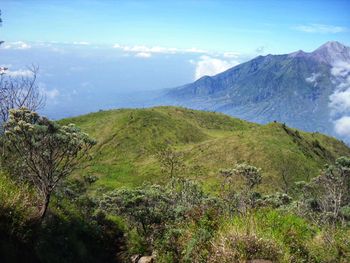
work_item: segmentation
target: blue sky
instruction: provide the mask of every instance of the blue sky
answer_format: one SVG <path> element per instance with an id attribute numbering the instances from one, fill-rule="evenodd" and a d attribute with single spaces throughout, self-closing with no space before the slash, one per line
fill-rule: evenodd
<path id="1" fill-rule="evenodd" d="M 179 86 L 193 81 L 205 75 L 214 75 L 236 65 L 259 55 L 290 53 L 297 50 L 312 51 L 327 41 L 336 40 L 350 47 L 350 0 L 317 0 L 302 0 L 210 1 L 119 1 L 59 0 L 0 0 L 3 24 L 0 28 L 0 39 L 6 42 L 0 46 L 0 66 L 8 66 L 12 75 L 26 75 L 26 66 L 33 63 L 40 67 L 38 82 L 43 93 L 47 95 L 48 102 L 44 111 L 49 117 L 56 118 L 75 115 L 97 110 L 101 108 L 112 108 L 136 105 L 138 101 L 146 96 L 143 92 L 159 90 Z"/>
<path id="2" fill-rule="evenodd" d="M 3 12 L 4 25 L 1 31 L 1 36 L 8 41 L 42 41 L 103 43 L 111 44 L 159 46 L 179 48 L 195 48 L 216 51 L 232 51 L 248 53 L 260 48 L 267 52 L 274 53 L 284 53 L 303 48 L 307 51 L 312 50 L 328 40 L 337 40 L 346 44 L 350 44 L 350 0 L 288 1 L 269 0 L 245 1 L 117 1 L 62 0 L 58 1 L 22 0 L 1 0 L 0 7 Z"/>

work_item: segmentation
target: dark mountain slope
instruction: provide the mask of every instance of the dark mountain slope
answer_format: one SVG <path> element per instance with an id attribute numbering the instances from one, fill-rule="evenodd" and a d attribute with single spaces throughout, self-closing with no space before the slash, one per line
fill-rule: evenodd
<path id="1" fill-rule="evenodd" d="M 350 63 L 350 48 L 344 46 L 337 42 L 329 42 L 309 54 L 302 51 L 284 55 L 274 55 L 260 56 L 252 60 L 234 67 L 213 77 L 205 76 L 193 83 L 169 90 L 163 98 L 173 104 L 199 109 L 218 111 L 251 121 L 261 123 L 267 123 L 275 120 L 280 122 L 284 122 L 293 127 L 309 131 L 317 131 L 335 135 L 330 97 L 337 89 L 340 80 L 332 70 L 338 62 Z"/>

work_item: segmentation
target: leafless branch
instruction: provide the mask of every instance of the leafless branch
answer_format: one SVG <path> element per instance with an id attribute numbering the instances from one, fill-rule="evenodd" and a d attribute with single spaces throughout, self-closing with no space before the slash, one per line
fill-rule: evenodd
<path id="1" fill-rule="evenodd" d="M 37 84 L 37 78 L 39 70 L 39 66 L 32 65 L 27 68 L 30 73 L 22 76 L 11 76 L 11 74 L 6 74 L 6 72 L 0 75 L 0 122 L 2 123 L 6 122 L 9 116 L 9 110 L 24 107 L 30 110 L 36 111 L 44 106 L 45 102 L 45 96 L 41 93 Z"/>

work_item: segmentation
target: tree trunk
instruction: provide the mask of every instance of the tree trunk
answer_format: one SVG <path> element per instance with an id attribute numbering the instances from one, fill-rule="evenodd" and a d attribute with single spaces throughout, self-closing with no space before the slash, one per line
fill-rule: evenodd
<path id="1" fill-rule="evenodd" d="M 44 218 L 46 214 L 48 207 L 50 201 L 51 193 L 49 193 L 45 195 L 45 199 L 44 204 L 43 204 L 39 213 L 39 216 L 41 222 Z"/>

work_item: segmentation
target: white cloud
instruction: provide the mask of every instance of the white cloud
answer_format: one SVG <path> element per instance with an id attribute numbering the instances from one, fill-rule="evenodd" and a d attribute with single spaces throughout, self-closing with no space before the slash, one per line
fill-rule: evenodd
<path id="1" fill-rule="evenodd" d="M 195 62 L 190 61 L 196 65 L 195 75 L 195 79 L 199 79 L 201 77 L 206 75 L 211 76 L 215 75 L 228 69 L 238 64 L 240 64 L 235 60 L 225 60 L 205 55 L 202 55 L 199 60 Z"/>
<path id="2" fill-rule="evenodd" d="M 255 49 L 256 54 L 257 53 L 260 54 L 264 53 L 265 49 L 265 46 L 261 46 Z"/>
<path id="3" fill-rule="evenodd" d="M 22 41 L 15 41 L 17 42 L 13 42 L 7 43 L 5 41 L 5 45 L 3 47 L 6 49 L 15 49 L 19 50 L 30 49 L 31 47 L 32 46 Z"/>
<path id="4" fill-rule="evenodd" d="M 345 116 L 335 121 L 335 130 L 340 136 L 344 136 L 346 138 L 350 138 L 350 116 Z"/>
<path id="5" fill-rule="evenodd" d="M 157 54 L 187 54 L 192 55 L 196 57 L 189 60 L 189 62 L 195 65 L 195 71 L 194 78 L 197 79 L 205 75 L 211 76 L 217 74 L 234 66 L 238 64 L 241 57 L 240 53 L 231 51 L 219 52 L 213 52 L 206 50 L 195 48 L 171 48 L 156 46 L 151 47 L 143 45 L 128 45 L 114 44 L 112 48 L 118 49 L 124 52 L 124 56 L 128 56 L 132 55 L 136 57 L 143 58 L 149 58 Z"/>
<path id="6" fill-rule="evenodd" d="M 350 78 L 350 63 L 339 61 L 335 62 L 331 70 L 331 73 L 334 78 L 332 81 L 336 84 L 336 90 L 329 97 L 330 101 L 329 106 L 331 109 L 331 116 L 333 120 L 334 124 L 334 129 L 337 134 L 344 137 L 346 140 L 350 140 Z"/>
<path id="7" fill-rule="evenodd" d="M 4 73 L 6 73 L 6 75 L 13 77 L 28 77 L 32 76 L 33 72 L 29 70 L 26 70 L 20 69 L 18 70 L 8 70 Z"/>
<path id="8" fill-rule="evenodd" d="M 350 113 L 350 63 L 342 62 L 337 61 L 331 69 L 331 73 L 334 78 L 332 82 L 336 84 L 336 90 L 330 96 L 330 102 L 329 106 L 331 107 L 331 111 L 332 115 L 337 115 L 345 113 Z"/>
<path id="9" fill-rule="evenodd" d="M 317 84 L 317 79 L 322 75 L 319 73 L 311 73 L 313 74 L 309 77 L 305 79 L 306 81 L 310 83 L 314 83 L 314 88 Z"/>
<path id="10" fill-rule="evenodd" d="M 48 99 L 53 100 L 59 96 L 60 94 L 59 90 L 55 88 L 53 89 L 48 89 L 46 84 L 43 82 L 39 82 L 38 85 L 40 93 L 46 97 Z"/>
<path id="11" fill-rule="evenodd" d="M 115 44 L 114 43 L 113 48 L 119 49 L 125 52 L 135 53 L 154 54 L 167 54 L 188 53 L 194 53 L 201 54 L 208 53 L 208 51 L 195 48 L 181 49 L 176 48 L 172 48 L 157 46 L 150 47 L 143 45 L 125 45 Z"/>
<path id="12" fill-rule="evenodd" d="M 295 29 L 295 30 L 308 33 L 315 33 L 328 34 L 332 34 L 344 32 L 348 31 L 348 29 L 346 27 L 330 25 L 320 24 L 309 24 L 307 25 L 299 25 L 292 28 Z"/>
<path id="13" fill-rule="evenodd" d="M 42 87 L 41 91 L 47 98 L 52 100 L 53 99 L 57 98 L 60 94 L 59 90 L 57 89 L 47 90 L 49 89 L 43 88 Z"/>
<path id="14" fill-rule="evenodd" d="M 332 109 L 332 113 L 333 115 L 338 114 L 349 112 L 350 112 L 350 89 L 347 89 L 343 91 L 337 91 L 333 93 L 330 97 L 330 106 Z"/>
<path id="15" fill-rule="evenodd" d="M 140 53 L 136 53 L 135 56 L 136 57 L 144 58 L 148 58 L 152 56 L 152 54 L 151 53 L 143 52 L 138 52 Z"/>
<path id="16" fill-rule="evenodd" d="M 334 64 L 331 70 L 331 74 L 336 77 L 345 77 L 349 74 L 350 70 L 350 63 L 343 61 L 339 61 L 335 63 Z"/>
<path id="17" fill-rule="evenodd" d="M 77 41 L 73 42 L 73 45 L 90 45 L 90 43 L 86 41 Z"/>
<path id="18" fill-rule="evenodd" d="M 235 52 L 224 52 L 223 55 L 223 57 L 228 58 L 238 58 L 240 54 L 241 53 Z"/>

